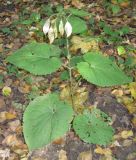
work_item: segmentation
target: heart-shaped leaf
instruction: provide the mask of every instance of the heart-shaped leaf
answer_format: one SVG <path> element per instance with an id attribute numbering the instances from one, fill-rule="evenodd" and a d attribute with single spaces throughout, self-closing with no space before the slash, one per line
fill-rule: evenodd
<path id="1" fill-rule="evenodd" d="M 35 100 L 30 103 L 25 111 L 23 119 L 23 129 L 25 140 L 30 150 L 36 149 L 48 144 L 54 140 L 62 136 L 67 132 L 70 127 L 70 123 L 72 119 L 73 113 L 72 107 L 63 101 L 60 100 L 58 94 L 54 94 L 56 93 L 52 94 L 49 94 L 42 96 L 37 97 Z"/>
<path id="2" fill-rule="evenodd" d="M 88 112 L 90 111 L 85 111 L 84 114 L 80 115 L 77 115 L 74 120 L 73 125 L 74 129 L 81 139 L 86 142 L 96 144 L 105 145 L 109 143 L 111 141 L 114 131 L 112 127 L 108 125 L 107 121 L 106 123 L 108 116 L 104 113 L 102 112 L 98 109 L 93 109 L 92 113 Z M 105 118 L 102 116 L 100 115 L 106 115 Z"/>
<path id="3" fill-rule="evenodd" d="M 115 64 L 109 59 L 101 54 L 88 52 L 83 56 L 85 61 L 86 62 L 81 62 L 77 64 L 77 67 L 79 72 L 83 77 L 83 78 L 92 83 L 101 86 L 108 86 L 119 85 L 131 82 L 132 80 L 133 79 L 129 77 L 124 74 L 119 68 L 116 64 Z"/>
<path id="4" fill-rule="evenodd" d="M 57 46 L 47 44 L 43 43 L 38 43 L 34 42 L 36 43 L 32 43 L 25 45 L 25 46 L 18 50 L 7 58 L 6 60 L 11 63 L 15 65 L 20 68 L 24 69 L 36 75 L 44 75 L 49 74 L 55 71 L 61 66 L 61 62 L 59 58 L 61 51 Z"/>

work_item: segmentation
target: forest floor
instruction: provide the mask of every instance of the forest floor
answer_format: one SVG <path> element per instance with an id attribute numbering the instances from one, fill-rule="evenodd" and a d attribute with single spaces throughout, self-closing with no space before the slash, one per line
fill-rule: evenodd
<path id="1" fill-rule="evenodd" d="M 131 3 L 123 2 L 117 7 L 114 0 L 112 3 L 101 1 L 80 1 L 75 0 L 67 2 L 65 1 L 54 1 L 48 2 L 44 0 L 39 1 L 23 0 L 18 0 L 12 1 L 1 1 L 0 8 L 0 160 L 136 160 L 136 81 L 136 4 L 133 0 Z M 55 141 L 51 144 L 41 149 L 31 152 L 29 152 L 22 133 L 22 119 L 25 108 L 32 99 L 39 95 L 48 93 L 54 90 L 58 90 L 57 85 L 60 91 L 69 82 L 60 80 L 60 73 L 59 71 L 51 76 L 35 76 L 16 67 L 6 62 L 5 58 L 29 41 L 34 40 L 41 42 L 45 41 L 42 32 L 33 31 L 31 26 L 39 28 L 40 20 L 44 19 L 53 12 L 52 6 L 59 6 L 63 4 L 65 8 L 72 7 L 79 9 L 83 8 L 92 14 L 92 18 L 90 20 L 86 19 L 90 28 L 90 31 L 94 37 L 99 37 L 103 39 L 103 42 L 91 41 L 90 44 L 93 49 L 98 48 L 105 54 L 116 60 L 118 65 L 129 75 L 133 77 L 134 81 L 133 83 L 127 85 L 105 88 L 97 87 L 84 81 L 81 82 L 80 87 L 87 90 L 79 90 L 88 95 L 85 103 L 89 106 L 95 105 L 107 114 L 112 118 L 112 125 L 115 129 L 114 142 L 107 146 L 102 146 L 85 143 L 75 134 L 73 130 L 69 131 L 65 136 Z M 9 86 L 11 89 L 11 93 L 8 97 L 3 95 L 2 90 L 5 86 Z M 103 21 L 105 25 L 110 26 L 112 31 L 106 30 L 106 27 L 103 29 L 99 27 L 99 21 Z M 123 46 L 125 50 L 123 54 L 117 51 L 117 46 Z M 75 53 L 80 52 L 81 48 L 74 45 L 72 49 Z M 127 27 L 123 30 L 119 29 L 125 26 Z M 88 51 L 87 45 L 83 49 Z M 85 97 L 80 97 L 84 102 Z M 38 13 L 38 14 L 32 16 L 32 13 Z M 38 16 L 36 20 L 33 16 Z M 117 38 L 113 35 L 117 33 Z M 79 38 L 79 44 L 82 43 Z M 120 30 L 119 35 L 117 32 Z M 62 91 L 61 93 L 65 95 Z"/>

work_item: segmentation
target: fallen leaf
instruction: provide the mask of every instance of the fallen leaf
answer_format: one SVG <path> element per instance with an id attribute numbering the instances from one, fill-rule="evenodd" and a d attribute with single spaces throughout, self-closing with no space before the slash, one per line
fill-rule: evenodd
<path id="1" fill-rule="evenodd" d="M 4 122 L 6 120 L 6 116 L 5 116 L 7 112 L 5 111 L 1 112 L 0 113 L 0 123 Z"/>
<path id="2" fill-rule="evenodd" d="M 80 9 L 83 7 L 84 7 L 84 3 L 80 2 L 82 1 L 76 0 L 72 0 L 72 5 L 77 8 Z"/>
<path id="3" fill-rule="evenodd" d="M 9 120 L 16 118 L 16 113 L 14 113 L 6 112 L 5 115 L 6 119 Z"/>
<path id="4" fill-rule="evenodd" d="M 31 89 L 31 86 L 25 83 L 21 83 L 20 87 L 18 87 L 18 90 L 22 93 L 29 93 Z"/>
<path id="5" fill-rule="evenodd" d="M 10 96 L 11 92 L 11 88 L 7 86 L 5 86 L 2 90 L 2 94 L 5 96 Z"/>
<path id="6" fill-rule="evenodd" d="M 5 106 L 5 102 L 3 97 L 0 97 L 0 108 L 4 108 Z"/>
<path id="7" fill-rule="evenodd" d="M 121 89 L 114 89 L 111 93 L 117 97 L 119 97 L 123 96 L 123 90 Z"/>
<path id="8" fill-rule="evenodd" d="M 59 153 L 59 160 L 68 160 L 66 153 L 66 151 L 62 150 L 60 150 Z"/>
<path id="9" fill-rule="evenodd" d="M 132 96 L 135 100 L 136 98 L 136 82 L 133 82 L 129 84 L 129 88 Z"/>
<path id="10" fill-rule="evenodd" d="M 72 45 L 70 49 L 70 50 L 74 55 L 77 51 L 77 50 L 81 49 L 81 52 L 84 53 L 88 52 L 92 50 L 97 50 L 98 51 L 99 50 L 99 46 L 97 41 L 93 39 L 88 40 L 84 38 L 77 36 L 73 36 L 71 40 Z"/>
<path id="11" fill-rule="evenodd" d="M 131 145 L 132 145 L 133 141 L 128 139 L 126 139 L 124 140 L 122 145 L 125 147 L 127 147 Z"/>
<path id="12" fill-rule="evenodd" d="M 60 95 L 61 99 L 66 101 L 74 105 L 75 106 L 73 106 L 76 112 L 82 112 L 84 104 L 88 97 L 88 90 L 87 92 L 85 87 L 79 87 L 75 90 L 73 92 L 73 102 L 71 99 L 70 88 L 71 87 L 67 86 L 65 87 L 61 90 L 61 91 Z"/>
<path id="13" fill-rule="evenodd" d="M 17 131 L 20 126 L 21 128 L 21 124 L 19 120 L 14 120 L 16 121 L 9 122 L 8 125 L 11 131 L 16 132 Z"/>
<path id="14" fill-rule="evenodd" d="M 22 141 L 17 138 L 15 134 L 11 134 L 7 136 L 2 142 L 2 144 L 7 144 L 5 145 L 13 147 L 16 146 L 21 146 L 23 144 Z"/>
<path id="15" fill-rule="evenodd" d="M 53 144 L 61 145 L 65 143 L 65 141 L 64 137 L 62 137 L 53 141 Z"/>
<path id="16" fill-rule="evenodd" d="M 136 118 L 135 116 L 132 120 L 132 122 L 135 128 L 136 126 Z"/>
<path id="17" fill-rule="evenodd" d="M 0 157 L 3 159 L 1 160 L 5 160 L 5 159 L 10 157 L 10 150 L 7 148 L 3 150 L 0 150 Z"/>
<path id="18" fill-rule="evenodd" d="M 126 139 L 133 136 L 133 134 L 132 130 L 126 131 L 128 130 L 125 130 L 121 132 L 121 137 L 124 139 Z"/>
<path id="19" fill-rule="evenodd" d="M 78 157 L 77 160 L 92 160 L 92 152 L 91 151 L 87 151 L 85 152 L 81 152 Z"/>
<path id="20" fill-rule="evenodd" d="M 107 158 L 107 156 L 111 156 L 112 154 L 112 153 L 111 149 L 107 148 L 104 148 L 104 149 L 98 146 L 94 151 L 94 152 L 98 154 L 105 155 Z"/>

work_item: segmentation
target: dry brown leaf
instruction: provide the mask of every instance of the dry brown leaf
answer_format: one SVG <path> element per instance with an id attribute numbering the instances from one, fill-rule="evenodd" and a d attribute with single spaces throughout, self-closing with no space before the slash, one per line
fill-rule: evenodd
<path id="1" fill-rule="evenodd" d="M 14 120 L 16 121 L 9 122 L 8 125 L 10 129 L 10 130 L 14 132 L 18 130 L 19 127 L 21 127 L 21 124 L 19 120 Z"/>
<path id="2" fill-rule="evenodd" d="M 125 147 L 131 146 L 133 142 L 134 141 L 127 139 L 124 140 L 122 145 Z"/>
<path id="3" fill-rule="evenodd" d="M 18 86 L 18 90 L 22 93 L 29 93 L 31 89 L 31 86 L 27 84 L 23 84 L 23 82 L 19 88 Z"/>
<path id="4" fill-rule="evenodd" d="M 84 102 L 87 100 L 88 96 L 88 90 L 87 92 L 85 87 L 79 87 L 74 91 L 73 96 L 73 102 L 75 111 L 79 112 L 83 112 L 82 111 L 84 107 L 82 106 L 84 106 Z M 67 86 L 65 87 L 61 90 L 61 91 L 60 95 L 61 99 L 66 101 L 72 104 L 72 102 L 70 92 L 70 88 L 71 87 Z"/>
<path id="5" fill-rule="evenodd" d="M 65 143 L 65 141 L 64 137 L 62 137 L 53 141 L 53 144 L 61 145 Z"/>
<path id="6" fill-rule="evenodd" d="M 80 0 L 72 0 L 72 5 L 77 8 L 80 9 L 85 6 L 84 5 Z"/>
<path id="7" fill-rule="evenodd" d="M 64 150 L 60 150 L 59 153 L 59 160 L 68 160 L 66 153 L 66 151 Z"/>
<path id="8" fill-rule="evenodd" d="M 3 97 L 0 97 L 0 108 L 4 108 L 5 106 L 5 102 Z"/>
<path id="9" fill-rule="evenodd" d="M 8 112 L 4 111 L 2 112 L 0 112 L 0 122 L 4 122 L 6 119 L 6 113 Z"/>
<path id="10" fill-rule="evenodd" d="M 123 90 L 121 89 L 114 89 L 111 93 L 117 97 L 119 97 L 123 96 Z"/>
<path id="11" fill-rule="evenodd" d="M 135 116 L 132 120 L 132 122 L 135 128 L 136 126 L 136 118 Z"/>
<path id="12" fill-rule="evenodd" d="M 79 155 L 77 160 L 92 160 L 92 155 L 91 151 L 87 151 L 85 152 L 81 152 Z"/>
<path id="13" fill-rule="evenodd" d="M 22 146 L 23 145 L 22 141 L 17 138 L 15 134 L 11 134 L 7 136 L 2 142 L 2 144 L 5 144 L 12 147 L 17 146 Z"/>
<path id="14" fill-rule="evenodd" d="M 0 44 L 0 52 L 3 52 L 3 46 L 4 45 Z"/>

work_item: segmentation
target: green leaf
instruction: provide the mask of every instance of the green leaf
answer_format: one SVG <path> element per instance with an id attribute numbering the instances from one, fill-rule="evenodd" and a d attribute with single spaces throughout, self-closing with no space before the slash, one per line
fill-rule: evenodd
<path id="1" fill-rule="evenodd" d="M 49 94 L 42 96 L 37 97 L 35 100 L 30 103 L 25 111 L 23 119 L 23 131 L 25 139 L 26 142 L 30 150 L 36 149 L 48 144 L 58 138 L 62 136 L 68 131 L 70 127 L 70 123 L 72 119 L 73 113 L 72 107 L 66 103 L 60 100 L 58 94 L 54 94 Z"/>
<path id="2" fill-rule="evenodd" d="M 84 32 L 87 31 L 87 26 L 85 21 L 78 17 L 74 16 L 70 16 L 68 19 L 72 26 L 72 33 L 79 34 Z"/>
<path id="3" fill-rule="evenodd" d="M 77 115 L 74 120 L 73 125 L 75 131 L 82 140 L 89 143 L 97 144 L 101 145 L 105 145 L 111 142 L 114 131 L 112 127 L 108 125 L 107 121 L 107 117 L 109 117 L 103 112 L 102 112 L 98 109 L 93 109 L 93 110 L 90 114 L 89 111 L 85 111 L 82 115 Z M 106 115 L 106 119 L 102 116 L 100 115 Z"/>
<path id="4" fill-rule="evenodd" d="M 69 80 L 69 72 L 66 70 L 64 70 L 61 74 L 60 76 L 61 80 Z"/>
<path id="5" fill-rule="evenodd" d="M 90 82 L 99 86 L 108 86 L 119 85 L 128 83 L 132 81 L 132 78 L 128 77 L 121 71 L 117 65 L 113 63 L 110 59 L 106 57 L 101 54 L 88 52 L 83 56 L 85 61 L 86 62 L 81 62 L 77 64 L 77 67 L 79 72 L 83 77 L 85 79 Z"/>
<path id="6" fill-rule="evenodd" d="M 124 47 L 123 46 L 119 46 L 117 47 L 118 55 L 121 55 L 126 54 L 126 51 Z"/>
<path id="7" fill-rule="evenodd" d="M 90 15 L 90 13 L 81 9 L 80 10 L 75 8 L 68 8 L 68 11 L 70 11 L 70 13 L 76 16 L 81 17 L 85 17 Z"/>
<path id="8" fill-rule="evenodd" d="M 49 74 L 55 71 L 61 66 L 61 62 L 59 58 L 61 51 L 57 46 L 47 44 L 43 43 L 38 43 L 34 42 L 36 43 L 30 43 L 18 50 L 7 58 L 6 60 L 11 63 L 15 65 L 20 68 L 24 69 L 36 75 L 44 75 Z"/>
<path id="9" fill-rule="evenodd" d="M 74 56 L 72 57 L 70 62 L 72 67 L 74 67 L 78 64 L 76 63 L 83 62 L 84 61 L 83 56 Z"/>

